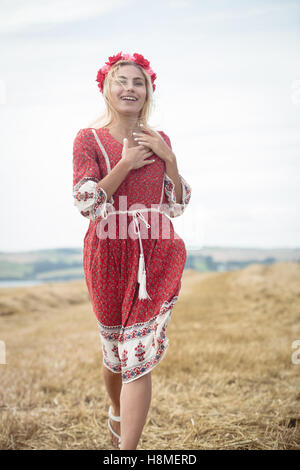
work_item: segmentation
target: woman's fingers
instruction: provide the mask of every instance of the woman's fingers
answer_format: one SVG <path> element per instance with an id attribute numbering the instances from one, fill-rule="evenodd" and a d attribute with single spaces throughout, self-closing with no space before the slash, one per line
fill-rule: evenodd
<path id="1" fill-rule="evenodd" d="M 155 160 L 153 159 L 145 160 L 151 156 L 153 156 L 153 152 L 151 148 L 147 148 L 145 145 L 144 147 L 138 146 L 137 149 L 138 149 L 142 159 L 139 163 L 138 165 L 140 165 L 137 167 L 141 167 L 145 165 L 151 164 L 155 162 Z"/>
<path id="2" fill-rule="evenodd" d="M 152 154 L 153 152 L 151 148 L 145 146 L 145 147 L 142 148 L 142 152 L 146 154 L 147 153 L 148 155 L 148 153 Z"/>
<path id="3" fill-rule="evenodd" d="M 143 145 L 149 147 L 151 144 L 146 141 L 139 139 L 139 141 L 137 142 L 139 145 Z"/>
<path id="4" fill-rule="evenodd" d="M 146 160 L 145 159 L 144 164 L 151 164 L 155 162 L 155 160 Z"/>
<path id="5" fill-rule="evenodd" d="M 152 152 L 148 152 L 144 157 L 144 162 L 151 163 L 155 161 L 152 157 L 152 159 L 146 159 L 149 158 L 151 155 L 153 158 L 153 152 L 151 151 Z"/>

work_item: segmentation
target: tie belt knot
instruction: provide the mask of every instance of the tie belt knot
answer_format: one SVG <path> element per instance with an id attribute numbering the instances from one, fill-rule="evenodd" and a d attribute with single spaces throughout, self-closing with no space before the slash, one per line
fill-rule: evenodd
<path id="1" fill-rule="evenodd" d="M 138 210 L 136 210 L 133 214 L 133 218 L 135 225 L 136 229 L 137 227 L 137 232 L 135 229 L 135 233 L 138 234 L 140 232 L 139 229 L 139 225 L 138 218 L 139 218 L 143 221 L 147 228 L 150 228 L 150 225 L 145 218 L 142 213 Z"/>

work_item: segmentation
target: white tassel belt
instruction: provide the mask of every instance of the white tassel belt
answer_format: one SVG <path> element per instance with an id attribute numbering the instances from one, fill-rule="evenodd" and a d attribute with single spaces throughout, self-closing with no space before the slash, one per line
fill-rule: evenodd
<path id="1" fill-rule="evenodd" d="M 170 219 L 170 217 L 166 214 L 157 208 L 143 208 L 145 209 L 140 209 L 124 211 L 109 211 L 106 215 L 115 214 L 127 213 L 133 216 L 133 219 L 135 226 L 134 232 L 139 236 L 140 254 L 138 271 L 137 282 L 140 284 L 139 289 L 139 299 L 148 299 L 152 300 L 147 292 L 146 287 L 146 275 L 144 255 L 143 248 L 140 231 L 138 218 L 145 223 L 146 227 L 150 229 L 150 224 L 146 220 L 141 212 L 150 211 L 156 211 L 161 213 L 165 215 Z"/>

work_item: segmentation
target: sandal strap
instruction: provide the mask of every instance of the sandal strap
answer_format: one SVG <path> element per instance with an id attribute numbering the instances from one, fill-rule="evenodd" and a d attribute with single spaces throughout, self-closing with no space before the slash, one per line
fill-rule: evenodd
<path id="1" fill-rule="evenodd" d="M 120 435 L 117 434 L 112 428 L 110 422 L 110 420 L 108 420 L 108 425 L 109 429 L 112 433 L 114 436 L 118 438 L 119 443 L 120 445 L 120 439 L 121 441 Z"/>
<path id="2" fill-rule="evenodd" d="M 109 418 L 110 418 L 115 421 L 118 422 L 120 422 L 120 416 L 114 416 L 112 413 L 112 408 L 110 405 L 109 410 Z"/>

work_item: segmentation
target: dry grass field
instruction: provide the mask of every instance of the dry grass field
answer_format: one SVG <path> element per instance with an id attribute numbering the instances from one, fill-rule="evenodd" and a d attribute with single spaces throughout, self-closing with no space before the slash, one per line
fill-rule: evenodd
<path id="1" fill-rule="evenodd" d="M 153 393 L 150 409 L 138 449 L 300 449 L 300 365 L 291 361 L 293 340 L 300 339 L 300 264 L 278 262 L 270 266 L 252 265 L 238 271 L 202 274 L 188 270 L 184 271 L 179 299 L 173 310 L 167 333 L 170 343 L 164 359 L 152 372 Z M 53 283 L 27 288 L 0 289 L 0 339 L 6 343 L 6 365 L 0 365 L 0 449 L 112 449 L 107 426 L 107 418 L 109 402 L 101 374 L 102 355 L 97 326 L 84 281 Z"/>

